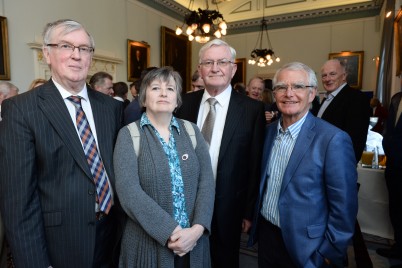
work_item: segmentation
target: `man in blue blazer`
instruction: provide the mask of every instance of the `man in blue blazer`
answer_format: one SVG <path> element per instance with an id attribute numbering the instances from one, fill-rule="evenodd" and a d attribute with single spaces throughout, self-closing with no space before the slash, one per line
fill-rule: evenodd
<path id="1" fill-rule="evenodd" d="M 267 128 L 263 152 L 261 180 L 255 219 L 249 243 L 259 240 L 258 255 L 259 267 L 322 267 L 341 266 L 350 240 L 353 234 L 357 208 L 357 176 L 354 152 L 350 137 L 344 132 L 309 113 L 309 107 L 316 94 L 317 80 L 314 71 L 304 64 L 295 62 L 285 65 L 277 71 L 273 80 L 275 97 L 282 117 Z"/>
<path id="2" fill-rule="evenodd" d="M 114 145 L 121 124 L 122 104 L 106 95 L 93 90 L 86 85 L 86 80 L 93 56 L 94 44 L 92 37 L 78 22 L 70 20 L 60 20 L 46 25 L 43 41 L 43 55 L 51 70 L 52 78 L 45 84 L 18 96 L 4 101 L 2 107 L 2 120 L 0 127 L 0 207 L 7 237 L 16 266 L 25 268 L 50 267 L 64 268 L 71 267 L 99 268 L 114 267 L 112 263 L 114 251 L 118 256 L 118 232 L 123 219 L 118 217 L 120 209 L 117 196 L 111 191 L 115 189 L 112 157 Z M 87 157 L 83 147 L 90 144 L 96 149 L 91 151 L 100 159 L 93 161 L 101 167 L 98 174 L 103 174 L 105 194 L 112 198 L 101 204 L 101 195 L 97 193 L 96 178 L 93 165 L 89 166 L 91 157 Z M 82 129 L 88 130 L 85 136 L 92 142 L 83 142 L 79 135 L 83 133 Z M 76 107 L 71 100 L 80 100 L 82 110 Z M 76 121 L 76 115 L 85 119 Z"/>

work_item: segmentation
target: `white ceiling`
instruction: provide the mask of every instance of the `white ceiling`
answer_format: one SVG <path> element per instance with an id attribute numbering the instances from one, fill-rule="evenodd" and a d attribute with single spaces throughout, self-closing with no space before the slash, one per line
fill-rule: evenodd
<path id="1" fill-rule="evenodd" d="M 217 9 L 215 2 L 218 2 L 218 9 L 228 24 L 231 33 L 257 30 L 261 24 L 261 19 L 264 15 L 268 22 L 269 28 L 281 28 L 322 22 L 365 17 L 378 15 L 384 0 L 283 0 L 182 0 L 138 0 L 144 3 L 172 16 L 181 20 L 188 11 L 189 5 L 191 10 L 200 8 L 205 9 Z"/>

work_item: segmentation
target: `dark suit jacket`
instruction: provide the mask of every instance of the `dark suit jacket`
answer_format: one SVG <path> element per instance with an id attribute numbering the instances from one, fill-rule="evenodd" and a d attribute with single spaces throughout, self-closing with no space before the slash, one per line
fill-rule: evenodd
<path id="1" fill-rule="evenodd" d="M 371 109 L 368 97 L 358 90 L 350 88 L 349 85 L 345 85 L 343 89 L 339 92 L 326 109 L 321 118 L 330 123 L 343 130 L 349 134 L 352 140 L 354 150 L 356 159 L 356 164 L 360 159 L 366 143 L 369 123 L 371 113 Z"/>
<path id="2" fill-rule="evenodd" d="M 357 210 L 357 175 L 353 149 L 350 137 L 344 132 L 322 120 L 308 114 L 300 132 L 284 173 L 278 203 L 280 222 L 284 243 L 294 263 L 299 267 L 321 267 L 324 262 L 323 257 L 341 265 L 349 242 L 353 234 Z M 278 120 L 268 126 L 264 146 L 262 162 L 261 180 L 258 201 L 255 216 L 259 213 L 262 206 L 263 198 L 269 178 L 267 175 L 269 158 L 277 133 Z M 250 237 L 250 243 L 255 243 L 256 227 L 254 224 Z"/>
<path id="3" fill-rule="evenodd" d="M 224 242 L 230 243 L 237 240 L 240 233 L 241 218 L 246 218 L 252 221 L 253 209 L 257 193 L 260 174 L 260 161 L 262 153 L 263 136 L 265 125 L 264 108 L 263 103 L 252 99 L 236 92 L 232 91 L 223 133 L 222 138 L 218 161 L 216 185 L 215 205 L 212 226 L 212 232 L 219 236 L 219 239 L 228 239 Z M 177 113 L 178 117 L 196 123 L 202 97 L 205 90 L 201 90 L 189 94 L 185 94 L 183 98 L 183 104 Z"/>
<path id="4" fill-rule="evenodd" d="M 8 240 L 10 244 L 16 267 L 32 268 L 53 266 L 58 268 L 63 267 L 92 267 L 93 256 L 95 245 L 96 220 L 95 215 L 96 189 L 80 140 L 63 99 L 51 80 L 38 88 L 3 102 L 2 109 L 3 120 L 0 125 L 0 206 Z M 121 102 L 87 87 L 97 132 L 98 144 L 104 165 L 113 188 L 115 182 L 113 169 L 112 156 L 115 140 L 121 124 Z M 115 204 L 113 210 L 118 203 L 117 196 L 114 195 Z"/>
<path id="5" fill-rule="evenodd" d="M 142 110 L 140 106 L 137 98 L 135 99 L 133 99 L 131 103 L 124 109 L 124 125 L 127 125 L 140 119 L 142 114 Z"/>
<path id="6" fill-rule="evenodd" d="M 401 175 L 402 169 L 402 116 L 400 116 L 398 121 L 395 126 L 396 114 L 400 101 L 402 101 L 402 91 L 394 95 L 391 100 L 388 117 L 384 131 L 383 142 L 383 148 L 387 158 L 386 176 L 388 174 L 395 176 Z"/>

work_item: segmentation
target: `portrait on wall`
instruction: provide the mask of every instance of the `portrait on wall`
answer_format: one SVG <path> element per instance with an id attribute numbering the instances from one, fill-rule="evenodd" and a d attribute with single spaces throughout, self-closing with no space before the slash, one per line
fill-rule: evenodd
<path id="1" fill-rule="evenodd" d="M 337 59 L 345 63 L 346 67 L 347 75 L 347 82 L 351 88 L 360 89 L 362 88 L 362 80 L 363 64 L 364 52 L 362 51 L 358 51 L 356 52 L 352 52 L 330 53 L 329 55 L 329 59 Z"/>
<path id="2" fill-rule="evenodd" d="M 245 85 L 247 84 L 246 77 L 246 58 L 239 58 L 235 60 L 236 66 L 237 64 L 237 68 L 236 72 L 231 81 L 232 86 L 233 86 L 237 83 L 242 83 Z"/>
<path id="3" fill-rule="evenodd" d="M 168 28 L 161 26 L 161 37 L 162 43 L 161 50 L 161 66 L 170 66 L 174 68 L 181 76 L 183 80 L 183 94 L 191 89 L 191 44 L 188 40 L 186 36 L 180 35 L 181 36 L 176 35 L 174 31 Z"/>
<path id="4" fill-rule="evenodd" d="M 5 17 L 1 17 L 0 15 L 0 27 L 1 31 L 0 38 L 1 38 L 0 43 L 0 51 L 1 49 L 0 58 L 0 80 L 10 80 L 10 71 L 9 56 L 8 37 L 7 18 Z"/>
<path id="5" fill-rule="evenodd" d="M 141 72 L 149 66 L 150 50 L 150 46 L 145 42 L 141 42 L 129 40 L 127 42 L 128 55 L 127 62 L 127 80 L 131 82 L 138 80 L 141 76 Z"/>

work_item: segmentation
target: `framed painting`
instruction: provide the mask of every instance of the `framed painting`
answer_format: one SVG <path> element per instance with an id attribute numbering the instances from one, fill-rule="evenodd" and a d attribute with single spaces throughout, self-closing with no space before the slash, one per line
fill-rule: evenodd
<path id="1" fill-rule="evenodd" d="M 396 75 L 399 76 L 402 74 L 402 19 L 401 21 L 402 15 L 402 10 L 399 10 L 395 18 L 394 23 L 394 37 L 395 41 L 396 61 Z"/>
<path id="2" fill-rule="evenodd" d="M 145 42 L 134 41 L 128 39 L 127 42 L 127 81 L 133 82 L 139 79 L 141 75 L 141 72 L 149 66 L 150 58 L 150 46 Z"/>
<path id="3" fill-rule="evenodd" d="M 240 59 L 236 59 L 235 62 L 237 66 L 237 70 L 231 81 L 232 86 L 233 86 L 237 83 L 242 83 L 245 85 L 247 84 L 246 77 L 246 58 L 238 58 Z"/>
<path id="4" fill-rule="evenodd" d="M 0 80 L 10 80 L 10 69 L 9 56 L 8 35 L 7 18 L 5 17 L 0 16 L 0 26 L 1 32 L 0 39 L 1 37 L 0 44 L 1 48 L 0 59 Z"/>
<path id="5" fill-rule="evenodd" d="M 176 35 L 174 31 L 166 27 L 162 26 L 161 29 L 161 66 L 170 66 L 174 68 L 181 76 L 183 80 L 183 88 L 182 92 L 184 93 L 191 90 L 191 43 L 186 36 L 180 35 L 181 36 Z"/>
<path id="6" fill-rule="evenodd" d="M 330 53 L 329 55 L 329 59 L 337 59 L 345 63 L 346 67 L 347 75 L 347 82 L 351 88 L 360 89 L 362 88 L 363 60 L 364 58 L 364 51 L 358 51 L 356 52 L 350 52 Z"/>

